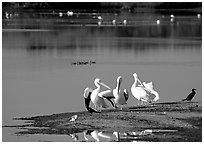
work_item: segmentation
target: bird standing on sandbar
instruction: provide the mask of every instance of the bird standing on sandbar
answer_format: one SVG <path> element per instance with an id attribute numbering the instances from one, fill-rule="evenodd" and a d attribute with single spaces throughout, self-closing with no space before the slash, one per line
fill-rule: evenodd
<path id="1" fill-rule="evenodd" d="M 132 95 L 138 100 L 138 105 L 143 104 L 144 102 L 148 103 L 152 103 L 153 101 L 156 102 L 159 98 L 159 94 L 155 91 L 153 89 L 153 84 L 152 82 L 148 83 L 144 83 L 144 85 L 140 80 L 137 74 L 135 72 L 133 75 L 135 81 L 134 82 L 131 88 Z M 139 85 L 136 83 L 139 82 Z"/>
<path id="2" fill-rule="evenodd" d="M 195 95 L 196 94 L 195 90 L 197 89 L 193 88 L 191 93 L 184 99 L 181 101 L 191 101 Z"/>
<path id="3" fill-rule="evenodd" d="M 83 95 L 85 99 L 85 105 L 87 109 L 90 113 L 96 112 L 98 112 L 96 113 L 101 112 L 101 108 L 106 108 L 110 107 L 106 104 L 105 100 L 108 100 L 112 105 L 113 106 L 114 106 L 113 102 L 111 100 L 112 96 L 106 96 L 111 92 L 111 88 L 105 84 L 101 82 L 101 80 L 97 78 L 96 78 L 94 82 L 94 83 L 97 88 L 93 90 L 94 89 L 88 88 L 87 87 L 84 91 L 84 95 Z M 89 107 L 90 101 L 94 104 L 95 108 L 95 110 Z M 100 84 L 101 85 L 108 89 L 109 90 L 101 91 L 101 89 Z M 96 109 L 99 108 L 99 111 Z"/>
<path id="4" fill-rule="evenodd" d="M 113 94 L 115 103 L 114 107 L 117 108 L 117 103 L 119 105 L 123 105 L 127 104 L 127 101 L 129 97 L 127 90 L 128 89 L 124 89 L 124 91 L 122 91 L 120 90 L 120 86 L 122 82 L 122 78 L 120 75 L 117 79 L 116 83 L 116 87 L 117 88 L 113 89 Z"/>

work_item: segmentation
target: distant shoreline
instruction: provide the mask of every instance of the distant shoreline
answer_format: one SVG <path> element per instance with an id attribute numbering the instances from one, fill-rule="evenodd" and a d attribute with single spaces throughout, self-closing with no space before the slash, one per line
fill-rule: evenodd
<path id="1" fill-rule="evenodd" d="M 115 12 L 113 13 L 128 12 L 135 13 L 135 12 L 156 11 L 172 12 L 181 11 L 179 12 L 186 11 L 195 11 L 201 13 L 202 13 L 202 2 L 3 2 L 2 5 L 2 13 L 7 12 L 14 13 L 16 12 L 42 10 L 71 10 L 79 12 L 87 11 L 96 12 Z"/>

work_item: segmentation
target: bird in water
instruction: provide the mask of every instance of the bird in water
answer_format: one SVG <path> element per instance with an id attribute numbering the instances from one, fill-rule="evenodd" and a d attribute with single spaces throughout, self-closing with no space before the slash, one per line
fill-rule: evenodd
<path id="1" fill-rule="evenodd" d="M 113 102 L 111 100 L 112 97 L 106 96 L 109 95 L 110 91 L 110 87 L 109 88 L 106 84 L 102 83 L 100 79 L 96 78 L 94 82 L 97 88 L 93 90 L 90 88 L 86 88 L 84 91 L 85 105 L 87 110 L 92 114 L 94 112 L 101 112 L 101 108 L 106 108 L 110 107 L 106 104 L 105 100 L 107 100 L 114 106 Z M 101 93 L 100 89 L 101 90 L 100 84 L 101 85 L 109 89 L 109 90 L 103 91 Z M 89 107 L 90 102 L 91 100 L 95 107 L 95 110 Z M 100 110 L 98 111 L 97 109 L 99 106 Z"/>
<path id="2" fill-rule="evenodd" d="M 193 88 L 191 93 L 184 99 L 181 101 L 191 101 L 195 95 L 196 94 L 195 90 L 197 89 Z"/>
<path id="3" fill-rule="evenodd" d="M 120 90 L 120 86 L 122 82 L 122 78 L 120 75 L 117 79 L 116 88 L 114 89 L 113 90 L 114 101 L 115 103 L 114 107 L 117 108 L 117 104 L 120 105 L 121 105 L 128 104 L 126 103 L 129 97 L 128 92 L 125 88 L 123 92 Z"/>

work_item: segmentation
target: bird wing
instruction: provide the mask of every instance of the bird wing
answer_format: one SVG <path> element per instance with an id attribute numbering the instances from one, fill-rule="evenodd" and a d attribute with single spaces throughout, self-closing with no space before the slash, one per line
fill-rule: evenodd
<path id="1" fill-rule="evenodd" d="M 85 88 L 83 96 L 85 97 L 83 98 L 87 98 L 88 97 L 91 92 L 92 94 L 93 89 L 86 87 L 88 88 Z"/>
<path id="2" fill-rule="evenodd" d="M 189 94 L 186 99 L 187 101 L 192 99 L 194 97 L 195 93 L 194 94 L 193 92 Z"/>
<path id="3" fill-rule="evenodd" d="M 101 97 L 104 98 L 110 102 L 113 107 L 114 107 L 114 103 L 110 100 L 115 98 L 113 95 L 113 94 L 112 90 L 105 90 L 107 91 L 103 91 L 98 94 L 100 98 Z"/>
<path id="4" fill-rule="evenodd" d="M 129 97 L 128 91 L 125 89 L 124 88 L 124 93 L 125 101 L 127 101 Z"/>
<path id="5" fill-rule="evenodd" d="M 89 105 L 91 100 L 90 96 L 87 98 L 85 98 L 85 106 L 88 111 L 89 111 Z M 90 95 L 91 95 L 91 94 L 90 93 Z"/>
<path id="6" fill-rule="evenodd" d="M 112 90 L 107 90 L 103 91 L 98 94 L 100 96 L 98 97 L 107 98 L 115 98 L 113 95 L 113 94 Z"/>

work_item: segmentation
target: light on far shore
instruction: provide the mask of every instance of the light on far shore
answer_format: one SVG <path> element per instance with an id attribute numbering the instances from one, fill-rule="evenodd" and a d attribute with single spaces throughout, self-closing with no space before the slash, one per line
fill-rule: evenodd
<path id="1" fill-rule="evenodd" d="M 159 25 L 160 24 L 160 20 L 158 20 L 155 22 Z"/>
<path id="2" fill-rule="evenodd" d="M 201 14 L 197 14 L 197 17 L 198 19 L 201 18 Z"/>

